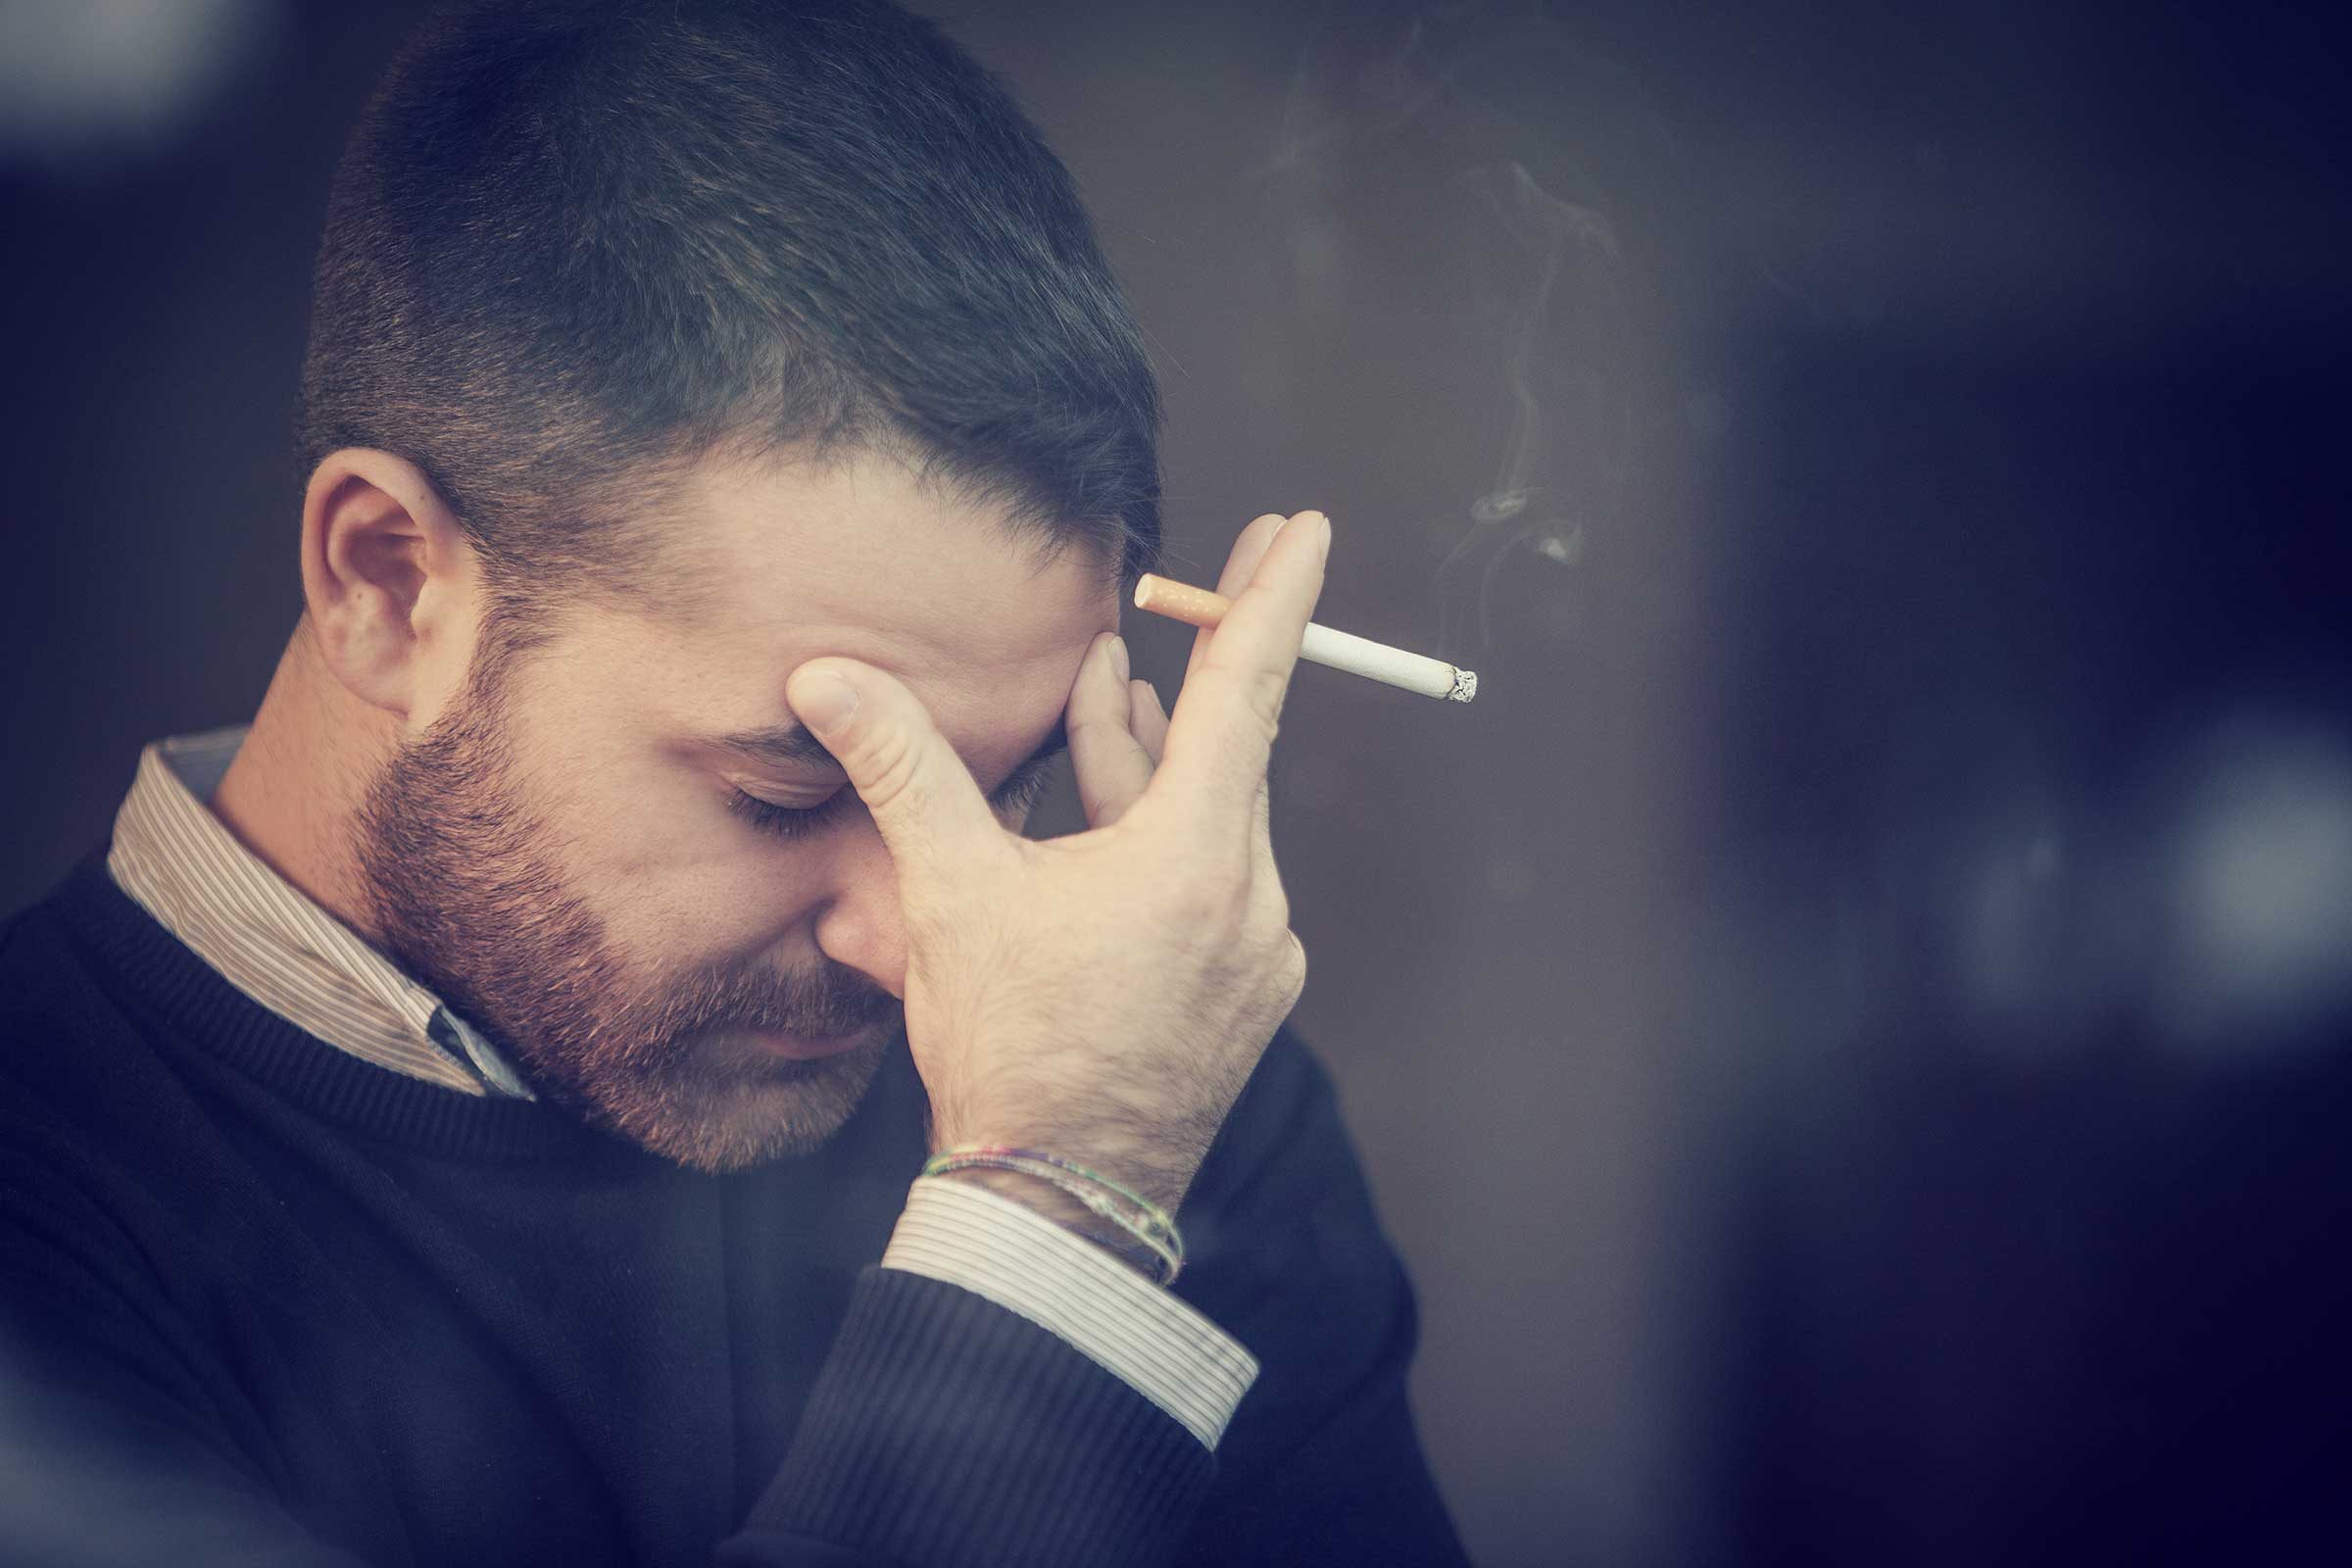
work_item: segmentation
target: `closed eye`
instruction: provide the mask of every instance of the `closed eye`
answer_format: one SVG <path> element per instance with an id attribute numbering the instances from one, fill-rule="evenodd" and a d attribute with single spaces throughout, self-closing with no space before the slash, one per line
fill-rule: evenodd
<path id="1" fill-rule="evenodd" d="M 857 798 L 855 790 L 845 786 L 814 808 L 786 808 L 732 788 L 727 792 L 726 808 L 760 831 L 787 841 L 805 838 L 821 829 Z M 1025 812 L 1049 785 L 1055 757 L 1033 759 L 1019 767 L 989 798 L 990 807 L 1000 815 Z"/>
<path id="2" fill-rule="evenodd" d="M 785 808 L 732 788 L 727 793 L 726 808 L 760 830 L 784 840 L 800 839 L 813 833 L 837 808 L 845 797 L 854 797 L 854 792 L 843 788 L 817 807 L 805 808 Z"/>

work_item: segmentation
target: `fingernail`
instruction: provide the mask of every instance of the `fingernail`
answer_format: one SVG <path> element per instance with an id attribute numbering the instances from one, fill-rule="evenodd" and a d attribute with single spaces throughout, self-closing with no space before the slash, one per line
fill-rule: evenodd
<path id="1" fill-rule="evenodd" d="M 1130 664 L 1129 654 L 1122 637 L 1114 635 L 1109 644 L 1109 656 L 1113 669 L 1122 683 L 1130 678 Z"/>
<path id="2" fill-rule="evenodd" d="M 1327 514 L 1323 515 L 1322 522 L 1320 551 L 1322 558 L 1327 561 L 1332 542 L 1332 523 Z"/>
<path id="3" fill-rule="evenodd" d="M 837 730 L 848 722 L 858 707 L 858 695 L 837 672 L 823 669 L 800 682 L 791 705 L 804 722 L 821 735 Z"/>

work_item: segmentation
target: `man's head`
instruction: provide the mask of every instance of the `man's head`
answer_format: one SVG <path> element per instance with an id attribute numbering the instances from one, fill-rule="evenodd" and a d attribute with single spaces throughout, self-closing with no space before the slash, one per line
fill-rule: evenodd
<path id="1" fill-rule="evenodd" d="M 302 413 L 307 656 L 374 737 L 360 756 L 349 853 L 378 940 L 516 1055 L 542 1095 L 688 1164 L 726 1169 L 818 1143 L 846 1119 L 897 1030 L 905 961 L 891 862 L 859 803 L 784 705 L 783 679 L 807 658 L 838 652 L 890 669 L 916 690 L 1011 824 L 1086 648 L 1157 550 L 1156 391 L 1135 327 L 1061 169 L 995 82 L 927 24 L 879 4 L 662 2 L 467 7 L 426 30 L 368 107 L 338 175 L 321 257 Z M 776 1035 L 858 1037 L 847 1052 L 802 1060 Z"/>

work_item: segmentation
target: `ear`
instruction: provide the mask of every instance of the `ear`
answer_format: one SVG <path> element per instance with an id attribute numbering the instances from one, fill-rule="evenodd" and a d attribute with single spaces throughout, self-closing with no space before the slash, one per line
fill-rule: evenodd
<path id="1" fill-rule="evenodd" d="M 470 662 L 481 604 L 478 559 L 438 491 L 416 465 L 386 452 L 356 448 L 336 450 L 321 461 L 309 480 L 303 514 L 301 564 L 307 614 L 318 652 L 334 677 L 361 700 L 421 727 L 461 688 Z"/>

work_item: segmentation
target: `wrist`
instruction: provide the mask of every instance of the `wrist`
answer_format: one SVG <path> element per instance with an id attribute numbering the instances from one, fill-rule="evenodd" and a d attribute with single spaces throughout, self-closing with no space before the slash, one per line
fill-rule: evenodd
<path id="1" fill-rule="evenodd" d="M 1053 1155 L 1108 1176 L 1129 1192 L 1172 1216 L 1178 1211 L 1200 1162 L 1198 1154 L 1185 1158 L 1186 1141 L 1180 1138 L 1106 1137 L 1097 1128 L 1078 1129 L 1061 1120 L 1049 1125 L 1007 1126 L 1008 1118 L 992 1118 L 990 1134 L 977 1134 L 934 1124 L 929 1144 L 935 1155 L 953 1150 L 981 1148 L 1050 1150 Z"/>
<path id="2" fill-rule="evenodd" d="M 1146 1246 L 1053 1183 L 1022 1172 L 989 1167 L 962 1167 L 939 1173 L 938 1179 L 957 1181 L 986 1190 L 1016 1202 L 1116 1257 L 1146 1279 L 1158 1284 L 1161 1260 Z"/>

